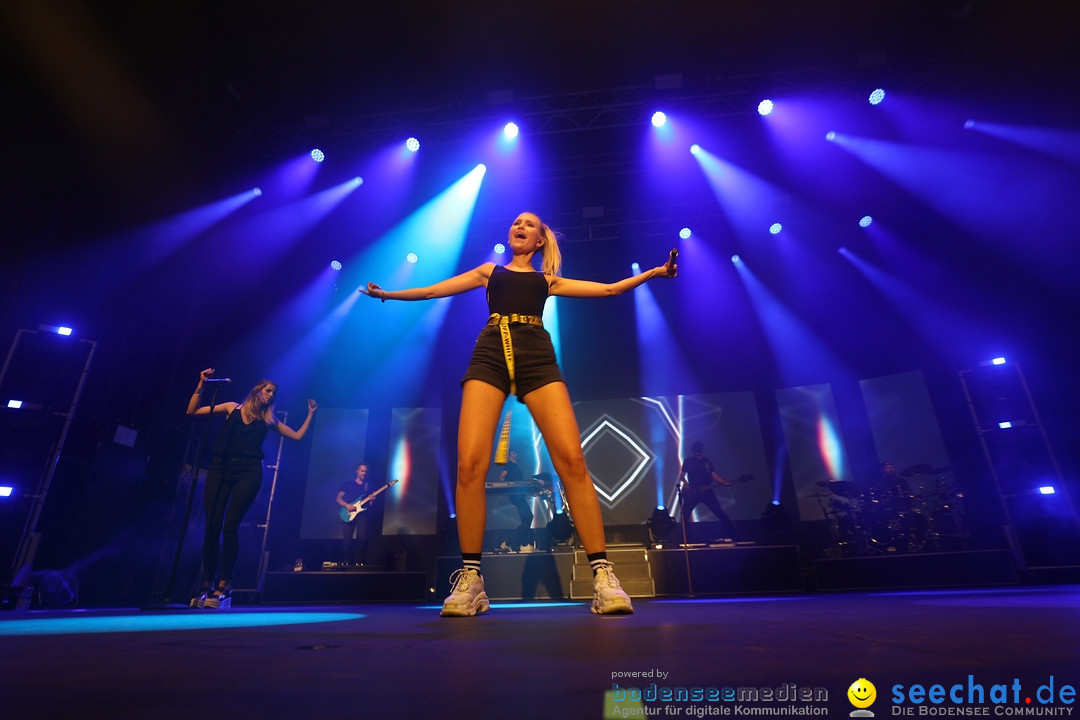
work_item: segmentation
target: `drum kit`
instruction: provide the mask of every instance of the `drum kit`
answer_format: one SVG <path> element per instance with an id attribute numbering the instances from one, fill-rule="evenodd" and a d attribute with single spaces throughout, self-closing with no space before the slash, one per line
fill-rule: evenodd
<path id="1" fill-rule="evenodd" d="M 963 494 L 946 477 L 952 468 L 918 464 L 906 468 L 897 475 L 887 476 L 866 488 L 852 481 L 818 481 L 817 485 L 830 491 L 809 496 L 817 498 L 830 528 L 831 538 L 830 555 L 840 556 L 939 552 L 964 549 L 966 544 L 963 517 Z"/>

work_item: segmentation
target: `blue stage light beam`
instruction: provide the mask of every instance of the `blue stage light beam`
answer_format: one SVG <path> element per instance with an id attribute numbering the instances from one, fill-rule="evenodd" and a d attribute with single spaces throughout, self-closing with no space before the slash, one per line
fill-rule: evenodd
<path id="1" fill-rule="evenodd" d="M 1071 244 L 1052 241 L 1037 243 L 1033 238 L 1056 238 L 1059 234 L 1060 208 L 1070 206 L 1080 185 L 1073 167 L 1034 155 L 1019 158 L 1016 153 L 998 154 L 886 141 L 837 133 L 834 143 L 896 183 L 944 217 L 977 236 L 999 244 L 1018 262 L 1047 277 L 1052 277 L 1072 289 L 1073 273 L 1062 268 L 1074 266 Z"/>
<path id="2" fill-rule="evenodd" d="M 957 362 L 969 356 L 979 348 L 992 346 L 996 332 L 972 315 L 934 299 L 927 291 L 922 291 L 896 276 L 877 267 L 850 249 L 844 248 L 839 253 L 853 265 L 925 341 L 925 346 L 944 360 Z M 929 262 L 925 267 L 931 277 L 934 272 L 933 262 Z"/>
<path id="3" fill-rule="evenodd" d="M 349 261 L 346 266 L 366 275 L 357 277 L 356 286 L 361 287 L 371 280 L 388 290 L 426 286 L 457 274 L 468 227 L 486 170 L 486 166 L 478 165 Z M 423 385 L 415 382 L 415 377 L 426 377 L 439 329 L 453 297 L 430 303 L 395 303 L 392 312 L 366 298 L 355 321 L 362 326 L 352 346 L 343 349 L 346 354 L 363 351 L 375 361 L 367 376 L 366 388 L 415 387 L 421 393 Z M 406 263 L 405 256 L 412 250 L 419 250 L 420 262 Z"/>
<path id="4" fill-rule="evenodd" d="M 1019 126 L 973 120 L 968 120 L 964 127 L 1005 141 L 1030 150 L 1055 160 L 1062 160 L 1076 166 L 1080 166 L 1080 131 L 1034 126 Z"/>
<path id="5" fill-rule="evenodd" d="M 648 362 L 640 363 L 640 387 L 646 396 L 661 395 L 671 391 L 674 385 L 685 389 L 688 378 L 692 378 L 692 373 L 668 322 L 653 293 L 653 287 L 648 284 L 642 284 L 633 290 L 637 336 L 638 354 L 640 358 L 648 358 Z"/>
<path id="6" fill-rule="evenodd" d="M 746 289 L 762 330 L 769 344 L 782 381 L 788 385 L 800 385 L 851 376 L 850 370 L 800 319 L 775 296 L 744 262 L 733 263 Z"/>
<path id="7" fill-rule="evenodd" d="M 777 186 L 701 148 L 694 155 L 716 198 L 724 208 L 725 213 L 731 220 L 734 230 L 744 239 L 760 239 L 776 222 L 777 213 L 781 207 L 785 216 L 796 216 L 808 212 L 805 204 Z"/>

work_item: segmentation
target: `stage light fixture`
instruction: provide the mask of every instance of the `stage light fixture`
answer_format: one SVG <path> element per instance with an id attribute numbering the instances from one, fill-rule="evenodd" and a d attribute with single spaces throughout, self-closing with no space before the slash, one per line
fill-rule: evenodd
<path id="1" fill-rule="evenodd" d="M 553 517 L 546 526 L 549 538 L 552 544 L 563 545 L 569 542 L 573 535 L 573 524 L 565 513 L 558 511 Z"/>
<path id="2" fill-rule="evenodd" d="M 342 264 L 337 260 L 332 260 L 330 264 L 331 269 L 338 271 L 342 269 Z"/>
<path id="3" fill-rule="evenodd" d="M 320 149 L 316 148 L 310 151 L 310 155 L 313 161 L 317 163 L 322 163 L 325 159 L 325 153 Z"/>
<path id="4" fill-rule="evenodd" d="M 974 128 L 976 122 L 972 119 L 968 119 L 963 125 L 964 129 L 970 129 Z"/>
<path id="5" fill-rule="evenodd" d="M 253 195 L 257 197 L 261 196 L 262 192 L 261 188 L 257 187 L 255 187 L 252 191 Z"/>
<path id="6" fill-rule="evenodd" d="M 410 137 L 406 142 L 406 147 L 409 151 L 414 152 L 418 152 L 420 145 L 419 140 L 414 137 Z"/>
<path id="7" fill-rule="evenodd" d="M 681 239 L 686 240 L 690 238 L 692 233 L 688 227 L 685 227 L 680 230 L 678 234 Z"/>
<path id="8" fill-rule="evenodd" d="M 999 428 L 1002 429 L 1008 429 L 1012 428 L 1012 423 L 1009 421 L 1003 421 L 998 423 Z"/>
<path id="9" fill-rule="evenodd" d="M 830 131 L 826 133 L 825 138 L 827 141 L 831 142 L 835 141 L 836 137 L 836 135 L 835 131 Z"/>
<path id="10" fill-rule="evenodd" d="M 10 497 L 15 488 L 8 486 L 0 486 L 0 497 Z"/>
<path id="11" fill-rule="evenodd" d="M 731 256 L 731 260 L 733 263 L 737 263 L 741 262 L 741 257 L 737 254 Z"/>
<path id="12" fill-rule="evenodd" d="M 10 409 L 21 409 L 23 405 L 23 400 L 12 399 L 8 401 L 7 406 Z"/>
<path id="13" fill-rule="evenodd" d="M 418 257 L 416 253 L 408 253 L 406 258 L 408 262 L 414 264 L 418 261 Z"/>
<path id="14" fill-rule="evenodd" d="M 652 114 L 651 121 L 652 125 L 657 128 L 663 127 L 667 123 L 667 118 L 666 114 L 661 111 L 657 111 Z"/>
<path id="15" fill-rule="evenodd" d="M 651 542 L 658 547 L 662 547 L 662 543 L 671 542 L 674 538 L 675 522 L 662 505 L 658 505 L 655 509 L 647 522 Z"/>
<path id="16" fill-rule="evenodd" d="M 494 247 L 494 252 L 499 255 L 503 255 L 506 251 L 506 247 L 501 243 L 497 243 Z"/>
<path id="17" fill-rule="evenodd" d="M 883 89 L 879 88 L 873 91 L 869 96 L 868 100 L 871 105 L 877 105 L 881 103 L 885 98 L 886 93 Z"/>
<path id="18" fill-rule="evenodd" d="M 782 226 L 780 222 L 776 222 L 771 225 L 769 229 L 770 234 L 775 235 L 779 234 L 782 230 Z"/>
<path id="19" fill-rule="evenodd" d="M 1055 487 L 1051 486 L 1043 486 L 1038 488 L 1038 492 L 1043 495 L 1052 495 L 1056 493 Z"/>
<path id="20" fill-rule="evenodd" d="M 631 272 L 634 276 L 641 273 L 640 264 L 636 261 L 631 264 Z"/>
<path id="21" fill-rule="evenodd" d="M 352 182 L 355 186 L 359 186 L 363 184 L 364 182 L 362 177 L 358 176 L 357 176 L 353 178 Z"/>
<path id="22" fill-rule="evenodd" d="M 760 116 L 765 116 L 770 115 L 774 108 L 774 102 L 770 99 L 763 99 L 758 105 L 757 110 Z"/>
<path id="23" fill-rule="evenodd" d="M 504 127 L 503 132 L 504 136 L 508 139 L 513 139 L 517 137 L 519 133 L 519 129 L 517 125 L 512 122 L 508 122 Z"/>
<path id="24" fill-rule="evenodd" d="M 868 215 L 862 217 L 859 221 L 859 226 L 863 228 L 869 227 L 873 221 L 872 217 Z"/>
<path id="25" fill-rule="evenodd" d="M 57 334 L 65 336 L 69 336 L 73 333 L 72 328 L 64 326 L 59 326 L 56 330 Z"/>
<path id="26" fill-rule="evenodd" d="M 702 147 L 698 144 L 693 144 L 690 148 L 691 154 L 696 156 L 702 152 Z"/>
<path id="27" fill-rule="evenodd" d="M 992 365 L 1003 365 L 1006 363 L 1006 359 L 1003 357 L 996 357 L 991 360 Z"/>

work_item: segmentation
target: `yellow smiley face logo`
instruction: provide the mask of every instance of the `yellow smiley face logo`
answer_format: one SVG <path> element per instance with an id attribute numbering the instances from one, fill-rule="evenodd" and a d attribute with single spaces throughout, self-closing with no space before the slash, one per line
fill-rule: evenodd
<path id="1" fill-rule="evenodd" d="M 860 678 L 849 687 L 847 692 L 848 698 L 852 705 L 857 708 L 864 709 L 873 704 L 876 698 L 876 688 L 872 683 L 864 678 Z"/>

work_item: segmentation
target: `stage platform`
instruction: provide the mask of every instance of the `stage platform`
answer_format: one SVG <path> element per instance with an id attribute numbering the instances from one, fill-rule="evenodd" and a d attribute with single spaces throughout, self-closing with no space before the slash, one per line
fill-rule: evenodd
<path id="1" fill-rule="evenodd" d="M 86 610 L 0 613 L 0 689 L 5 717 L 45 720 L 77 718 L 190 719 L 204 716 L 269 719 L 359 717 L 381 719 L 443 717 L 592 720 L 632 717 L 702 718 L 724 716 L 846 718 L 854 711 L 847 689 L 862 677 L 877 686 L 872 711 L 877 718 L 917 717 L 929 707 L 938 716 L 982 715 L 1004 719 L 1030 715 L 1076 718 L 1073 690 L 1080 684 L 1079 586 L 862 593 L 812 593 L 634 600 L 634 615 L 591 615 L 586 601 L 495 603 L 482 617 L 441 618 L 438 603 L 243 606 L 227 610 Z M 657 689 L 740 688 L 750 697 L 635 702 L 635 692 Z M 932 685 L 962 685 L 961 702 L 927 703 Z M 791 702 L 762 692 L 795 688 L 812 689 L 814 700 Z M 968 701 L 968 684 L 984 688 L 980 701 Z M 1008 698 L 993 700 L 991 690 L 1008 685 Z M 297 573 L 299 580 L 315 580 L 318 573 Z"/>
<path id="2" fill-rule="evenodd" d="M 805 560 L 796 546 L 698 545 L 655 548 L 639 545 L 612 546 L 607 550 L 625 590 L 632 598 L 712 595 L 741 595 L 839 591 L 1011 586 L 1021 584 L 1021 578 L 1007 550 L 993 550 Z M 460 567 L 460 556 L 440 556 L 433 570 L 389 571 L 378 569 L 268 572 L 262 594 L 251 601 L 269 604 L 313 603 L 422 602 L 444 597 L 450 591 L 450 576 Z M 555 550 L 484 555 L 482 570 L 488 595 L 494 601 L 583 599 L 591 596 L 591 576 L 583 550 L 561 546 Z"/>

